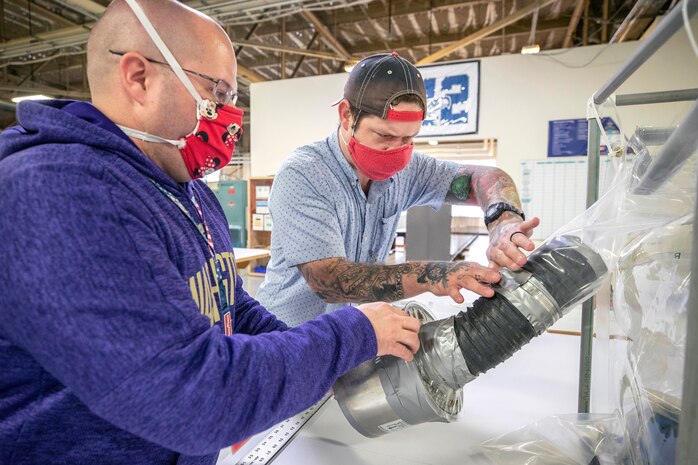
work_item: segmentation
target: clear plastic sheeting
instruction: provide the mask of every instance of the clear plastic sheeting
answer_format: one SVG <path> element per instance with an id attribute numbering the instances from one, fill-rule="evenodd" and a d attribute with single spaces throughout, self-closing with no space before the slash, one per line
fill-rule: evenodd
<path id="1" fill-rule="evenodd" d="M 634 241 L 620 257 L 613 282 L 613 311 L 618 330 L 612 335 L 610 364 L 612 383 L 610 387 L 612 398 L 616 399 L 615 407 L 623 419 L 629 434 L 629 452 L 632 465 L 673 464 L 680 412 L 685 350 L 693 219 L 692 215 L 687 215 L 651 231 Z"/>
<path id="2" fill-rule="evenodd" d="M 608 395 L 603 413 L 609 412 L 618 418 L 625 439 L 622 449 L 624 463 L 630 465 L 674 465 L 681 408 L 681 398 L 685 352 L 691 253 L 696 193 L 698 126 L 694 120 L 697 106 L 692 104 L 685 119 L 675 128 L 671 126 L 634 128 L 615 148 L 613 180 L 606 185 L 605 192 L 593 206 L 556 233 L 574 235 L 595 249 L 603 258 L 610 271 L 610 291 L 597 296 L 594 349 L 594 393 Z M 607 104 L 603 111 L 607 113 L 616 110 Z"/>
<path id="3" fill-rule="evenodd" d="M 462 462 L 471 465 L 623 465 L 628 464 L 625 451 L 624 429 L 619 418 L 613 415 L 585 414 L 573 414 L 546 418 L 532 424 L 482 443 L 476 453 L 467 458 Z"/>

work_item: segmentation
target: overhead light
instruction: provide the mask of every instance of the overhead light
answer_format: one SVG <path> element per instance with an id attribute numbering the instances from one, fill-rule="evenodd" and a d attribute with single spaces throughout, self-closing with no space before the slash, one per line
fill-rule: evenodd
<path id="1" fill-rule="evenodd" d="M 536 54 L 540 52 L 540 45 L 535 42 L 535 38 L 537 22 L 538 18 L 539 10 L 540 9 L 536 8 L 533 13 L 532 23 L 528 43 L 529 45 L 524 46 L 521 50 L 521 54 L 527 55 L 528 54 Z"/>
<path id="2" fill-rule="evenodd" d="M 434 146 L 438 145 L 438 140 L 429 140 L 428 143 L 429 145 Z"/>
<path id="3" fill-rule="evenodd" d="M 40 94 L 36 94 L 38 95 L 31 95 L 11 98 L 12 102 L 17 103 L 18 103 L 25 100 L 43 100 L 52 99 L 52 97 Z"/>
<path id="4" fill-rule="evenodd" d="M 349 73 L 353 70 L 357 63 L 358 62 L 349 62 L 344 65 L 344 71 L 348 73 Z"/>
<path id="5" fill-rule="evenodd" d="M 534 44 L 530 45 L 527 45 L 521 48 L 521 54 L 527 55 L 530 54 L 536 54 L 540 52 L 540 45 L 538 44 Z"/>

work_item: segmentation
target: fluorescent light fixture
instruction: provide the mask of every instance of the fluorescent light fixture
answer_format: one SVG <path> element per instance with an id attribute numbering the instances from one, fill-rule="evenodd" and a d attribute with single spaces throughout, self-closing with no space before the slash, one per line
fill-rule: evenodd
<path id="1" fill-rule="evenodd" d="M 428 143 L 429 145 L 434 146 L 438 145 L 438 140 L 429 140 Z"/>
<path id="2" fill-rule="evenodd" d="M 540 45 L 538 44 L 534 44 L 530 45 L 527 45 L 521 48 L 521 54 L 527 55 L 530 54 L 538 54 L 540 51 Z"/>
<path id="3" fill-rule="evenodd" d="M 346 63 L 344 66 L 344 71 L 348 73 L 349 73 L 353 70 L 356 65 L 356 63 Z"/>
<path id="4" fill-rule="evenodd" d="M 31 95 L 11 98 L 12 102 L 17 103 L 18 103 L 25 100 L 43 100 L 52 99 L 52 97 L 40 94 L 36 94 L 38 95 Z"/>

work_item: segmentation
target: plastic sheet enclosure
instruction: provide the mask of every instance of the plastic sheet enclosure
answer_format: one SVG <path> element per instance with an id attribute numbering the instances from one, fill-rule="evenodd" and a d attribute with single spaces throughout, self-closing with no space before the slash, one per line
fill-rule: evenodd
<path id="1" fill-rule="evenodd" d="M 593 415 L 553 417 L 482 444 L 480 451 L 467 463 L 482 464 L 523 464 L 536 465 L 559 464 L 591 465 L 595 464 L 674 465 L 681 404 L 692 239 L 694 217 L 698 132 L 694 131 L 695 140 L 682 142 L 690 145 L 691 155 L 680 165 L 672 168 L 661 182 L 654 180 L 651 193 L 636 187 L 643 184 L 643 177 L 661 153 L 662 142 L 642 136 L 664 132 L 670 137 L 673 128 L 656 131 L 643 128 L 614 142 L 602 137 L 602 144 L 612 144 L 608 153 L 615 154 L 613 179 L 599 181 L 605 192 L 593 206 L 551 236 L 544 245 L 561 235 L 575 236 L 602 256 L 609 271 L 608 292 L 599 294 L 597 305 L 595 323 L 593 393 L 606 399 L 592 404 Z"/>

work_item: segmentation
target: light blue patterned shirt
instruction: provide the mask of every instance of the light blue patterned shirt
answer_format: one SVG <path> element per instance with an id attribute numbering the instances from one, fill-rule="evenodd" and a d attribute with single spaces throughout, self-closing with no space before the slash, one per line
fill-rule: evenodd
<path id="1" fill-rule="evenodd" d="M 295 326 L 347 304 L 327 304 L 312 292 L 297 265 L 328 258 L 341 257 L 353 262 L 369 263 L 384 262 L 389 252 L 398 224 L 400 213 L 415 205 L 426 205 L 438 210 L 442 205 L 452 181 L 461 165 L 451 162 L 438 160 L 415 151 L 407 168 L 385 181 L 372 182 L 367 197 L 362 189 L 353 169 L 344 157 L 339 146 L 336 130 L 328 138 L 296 149 L 283 164 L 274 180 L 269 202 L 273 223 L 270 261 L 265 279 L 256 297 L 259 302 L 290 326 Z"/>

